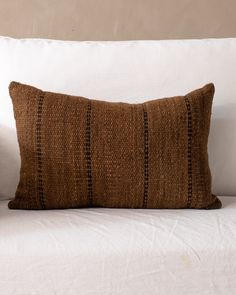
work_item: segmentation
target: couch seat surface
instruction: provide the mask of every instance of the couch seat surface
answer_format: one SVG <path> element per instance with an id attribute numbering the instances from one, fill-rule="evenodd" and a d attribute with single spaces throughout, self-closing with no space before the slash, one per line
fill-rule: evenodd
<path id="1" fill-rule="evenodd" d="M 0 294 L 15 295 L 22 294 L 92 295 L 139 295 L 143 294 L 156 295 L 222 294 L 227 295 L 236 294 L 236 197 L 221 197 L 223 208 L 219 210 L 165 210 L 97 209 L 82 209 L 39 211 L 8 210 L 6 201 L 0 201 Z"/>

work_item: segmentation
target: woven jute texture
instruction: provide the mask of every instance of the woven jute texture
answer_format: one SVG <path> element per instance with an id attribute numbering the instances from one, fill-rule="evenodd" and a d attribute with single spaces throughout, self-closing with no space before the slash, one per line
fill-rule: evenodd
<path id="1" fill-rule="evenodd" d="M 209 84 L 184 96 L 153 100 L 140 104 L 114 103 L 42 91 L 31 86 L 24 85 L 13 81 L 9 87 L 14 109 L 21 157 L 20 181 L 14 199 L 9 202 L 9 209 L 40 209 L 96 207 L 137 208 L 194 208 L 213 209 L 222 207 L 219 199 L 211 193 L 211 176 L 208 163 L 207 144 L 210 124 L 211 108 L 214 91 L 214 84 Z"/>

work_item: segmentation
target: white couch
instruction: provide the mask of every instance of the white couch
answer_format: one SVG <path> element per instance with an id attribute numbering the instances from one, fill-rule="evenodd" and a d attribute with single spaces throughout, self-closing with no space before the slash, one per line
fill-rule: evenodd
<path id="1" fill-rule="evenodd" d="M 88 42 L 77 42 L 42 40 L 18 40 L 1 37 L 0 42 L 0 294 L 29 295 L 40 294 L 95 295 L 183 295 L 236 294 L 236 196 L 236 165 L 236 39 L 224 39 L 160 41 Z M 111 209 L 85 209 L 38 211 L 8 210 L 7 205 L 8 199 L 13 197 L 18 180 L 20 162 L 12 106 L 8 93 L 8 84 L 13 80 L 32 85 L 47 90 L 85 96 L 92 98 L 115 101 L 138 102 L 150 99 L 183 94 L 212 81 L 216 87 L 209 144 L 209 154 L 213 180 L 213 192 L 221 196 L 223 208 L 219 210 L 208 211 L 192 210 L 145 210 Z"/>

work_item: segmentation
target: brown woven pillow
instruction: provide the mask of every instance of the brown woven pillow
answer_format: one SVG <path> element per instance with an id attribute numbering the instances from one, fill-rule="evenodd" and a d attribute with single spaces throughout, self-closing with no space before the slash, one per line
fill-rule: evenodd
<path id="1" fill-rule="evenodd" d="M 214 88 L 214 84 L 209 84 L 184 96 L 149 101 L 142 104 L 113 103 L 55 93 L 45 92 L 30 86 L 12 82 L 9 87 L 13 103 L 22 163 L 21 162 L 20 180 L 16 193 L 15 199 L 9 202 L 9 209 L 41 209 L 87 207 L 160 208 L 203 208 L 207 209 L 220 208 L 221 204 L 218 198 L 211 193 L 211 177 L 208 164 L 207 145 Z"/>

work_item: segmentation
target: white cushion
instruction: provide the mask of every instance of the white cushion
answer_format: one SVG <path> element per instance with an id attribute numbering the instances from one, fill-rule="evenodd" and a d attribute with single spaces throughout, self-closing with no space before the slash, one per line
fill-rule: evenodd
<path id="1" fill-rule="evenodd" d="M 33 85 L 45 90 L 54 91 L 112 101 L 139 102 L 150 99 L 184 94 L 209 82 L 215 83 L 216 89 L 210 138 L 209 154 L 213 178 L 213 191 L 220 195 L 231 195 L 236 194 L 236 183 L 235 179 L 236 171 L 236 81 L 235 77 L 236 67 L 236 38 L 226 39 L 153 41 L 94 42 L 78 42 L 43 40 L 22 40 L 0 37 L 0 199 L 13 197 L 18 180 L 20 161 L 11 101 L 8 92 L 8 84 L 13 80 Z"/>
<path id="2" fill-rule="evenodd" d="M 6 201 L 0 201 L 0 289 L 2 295 L 152 295 L 236 295 L 236 225 L 236 197 L 220 197 L 224 207 L 220 211 L 210 210 L 151 210 L 115 209 L 99 208 L 37 211 L 8 210 Z"/>

